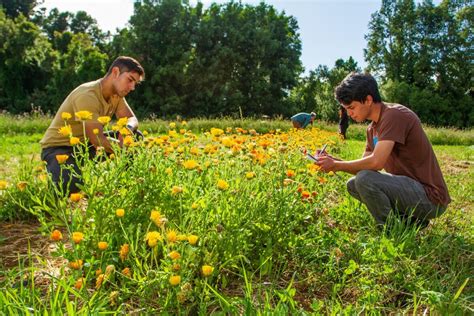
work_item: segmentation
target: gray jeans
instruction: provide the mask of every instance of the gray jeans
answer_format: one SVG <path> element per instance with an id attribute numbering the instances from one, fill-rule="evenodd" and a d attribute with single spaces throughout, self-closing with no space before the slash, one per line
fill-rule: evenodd
<path id="1" fill-rule="evenodd" d="M 76 185 L 82 184 L 81 171 L 76 162 L 74 154 L 74 148 L 69 146 L 58 146 L 43 149 L 41 155 L 41 159 L 46 162 L 46 166 L 47 170 L 51 175 L 53 181 L 66 195 L 70 193 L 76 193 L 81 190 Z M 71 165 L 77 175 L 73 175 L 70 169 L 65 168 L 61 168 L 56 158 L 56 155 L 62 155 L 65 154 L 69 156 L 64 165 Z"/>
<path id="2" fill-rule="evenodd" d="M 348 192 L 354 197 L 365 204 L 377 223 L 377 224 L 384 225 L 393 209 L 396 215 L 405 218 L 413 217 L 415 221 L 422 222 L 427 221 L 440 215 L 445 211 L 445 207 L 432 203 L 428 198 L 422 185 L 414 179 L 404 176 L 394 175 L 387 173 L 383 173 L 371 170 L 362 170 L 354 177 L 348 180 L 347 185 Z"/>

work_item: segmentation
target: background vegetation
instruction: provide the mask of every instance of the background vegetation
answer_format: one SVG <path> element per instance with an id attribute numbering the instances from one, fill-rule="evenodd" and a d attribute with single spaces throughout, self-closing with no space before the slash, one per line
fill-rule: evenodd
<path id="1" fill-rule="evenodd" d="M 129 98 L 139 116 L 173 117 L 180 115 L 187 117 L 214 117 L 224 115 L 236 117 L 261 116 L 286 117 L 298 111 L 316 111 L 322 120 L 337 121 L 337 105 L 333 97 L 334 87 L 351 71 L 362 70 L 353 59 L 339 60 L 331 67 L 321 65 L 304 76 L 300 59 L 301 43 L 296 19 L 264 3 L 255 6 L 232 2 L 221 4 L 213 4 L 206 8 L 199 2 L 195 7 L 183 0 L 153 0 L 136 1 L 134 12 L 129 21 L 129 26 L 112 35 L 101 31 L 94 19 L 85 12 L 38 11 L 36 0 L 1 0 L 0 20 L 0 109 L 13 113 L 22 113 L 37 109 L 47 112 L 54 112 L 68 93 L 79 84 L 101 77 L 112 60 L 119 55 L 132 55 L 142 62 L 147 72 L 147 80 Z M 381 9 L 374 13 L 370 22 L 365 53 L 368 69 L 378 77 L 385 100 L 404 104 L 412 108 L 426 124 L 438 126 L 470 127 L 474 121 L 473 83 L 474 71 L 472 54 L 474 10 L 469 1 L 442 1 L 438 6 L 427 0 L 416 5 L 413 0 L 382 1 Z"/>

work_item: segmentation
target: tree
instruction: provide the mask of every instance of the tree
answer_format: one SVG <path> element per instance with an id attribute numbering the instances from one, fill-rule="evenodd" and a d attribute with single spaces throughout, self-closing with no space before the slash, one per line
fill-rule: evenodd
<path id="1" fill-rule="evenodd" d="M 33 11 L 33 8 L 36 7 L 38 1 L 34 0 L 0 0 L 0 10 L 2 6 L 5 11 L 6 16 L 13 19 L 17 17 L 21 14 L 27 18 L 29 18 Z"/>

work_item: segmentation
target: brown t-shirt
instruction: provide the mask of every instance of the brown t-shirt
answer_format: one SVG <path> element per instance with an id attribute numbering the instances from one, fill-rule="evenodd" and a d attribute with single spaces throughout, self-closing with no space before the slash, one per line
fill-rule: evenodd
<path id="1" fill-rule="evenodd" d="M 108 103 L 104 98 L 101 91 L 100 79 L 98 80 L 82 84 L 72 91 L 64 101 L 58 110 L 52 122 L 40 142 L 42 148 L 61 146 L 70 146 L 69 138 L 59 134 L 58 132 L 61 127 L 65 126 L 66 123 L 61 116 L 63 112 L 67 112 L 72 115 L 72 119 L 68 120 L 67 124 L 71 126 L 73 136 L 78 137 L 83 141 L 84 135 L 82 122 L 76 119 L 75 113 L 81 111 L 88 111 L 92 113 L 92 120 L 97 121 L 98 116 L 107 116 L 112 117 L 118 109 L 128 105 L 124 97 L 112 96 Z"/>
<path id="2" fill-rule="evenodd" d="M 377 142 L 384 140 L 394 141 L 395 143 L 391 153 L 384 167 L 385 170 L 391 174 L 407 176 L 418 181 L 422 184 L 429 199 L 434 203 L 440 205 L 447 206 L 451 200 L 449 195 L 448 190 L 432 147 L 422 127 L 419 119 L 415 113 L 403 105 L 396 104 L 382 103 L 381 111 L 379 119 L 377 123 L 373 122 L 367 127 L 367 138 L 366 151 L 373 152 Z"/>

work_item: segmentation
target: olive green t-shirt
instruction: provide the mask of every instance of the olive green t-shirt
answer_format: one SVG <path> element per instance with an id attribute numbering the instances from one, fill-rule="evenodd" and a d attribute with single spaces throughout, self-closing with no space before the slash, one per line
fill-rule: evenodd
<path id="1" fill-rule="evenodd" d="M 83 123 L 75 117 L 75 113 L 81 111 L 88 111 L 92 113 L 92 121 L 96 121 L 99 116 L 107 116 L 112 117 L 118 109 L 128 105 L 124 97 L 112 96 L 108 103 L 104 98 L 101 91 L 100 79 L 98 80 L 82 84 L 70 93 L 59 108 L 52 122 L 40 142 L 42 149 L 46 148 L 60 146 L 70 146 L 69 137 L 59 134 L 59 129 L 67 124 L 71 126 L 73 136 L 84 140 Z M 67 112 L 71 114 L 72 118 L 66 122 L 62 118 L 62 112 Z"/>
<path id="2" fill-rule="evenodd" d="M 379 120 L 370 124 L 367 129 L 367 138 L 366 151 L 373 152 L 376 146 L 378 141 L 389 140 L 395 143 L 391 153 L 386 162 L 384 168 L 387 172 L 396 175 L 401 175 L 409 177 L 421 183 L 423 186 L 428 198 L 435 204 L 446 206 L 451 202 L 447 187 L 431 144 L 423 129 L 420 121 L 415 113 L 403 105 L 397 104 L 384 103 L 382 106 Z"/>

